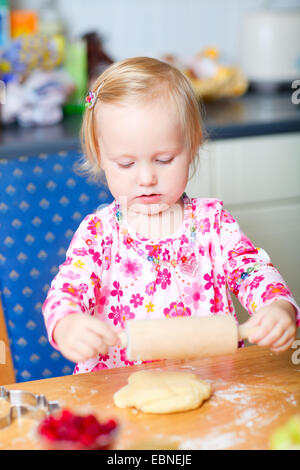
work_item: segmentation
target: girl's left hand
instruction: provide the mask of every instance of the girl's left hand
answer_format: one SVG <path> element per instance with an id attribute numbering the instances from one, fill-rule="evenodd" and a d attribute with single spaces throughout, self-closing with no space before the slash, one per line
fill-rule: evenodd
<path id="1" fill-rule="evenodd" d="M 290 348 L 296 337 L 296 322 L 295 309 L 293 305 L 287 301 L 281 299 L 259 309 L 246 323 L 248 327 L 258 327 L 256 332 L 254 333 L 248 338 L 251 343 L 270 348 L 274 352 L 281 352 Z"/>

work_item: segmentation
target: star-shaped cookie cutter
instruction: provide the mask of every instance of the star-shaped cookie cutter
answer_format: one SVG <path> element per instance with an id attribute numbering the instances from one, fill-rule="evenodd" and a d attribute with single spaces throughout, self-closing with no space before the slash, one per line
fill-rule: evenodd
<path id="1" fill-rule="evenodd" d="M 10 409 L 8 414 L 0 417 L 0 429 L 7 427 L 15 420 L 25 415 L 31 418 L 40 419 L 46 415 L 51 413 L 59 409 L 60 405 L 58 401 L 48 401 L 45 395 L 40 395 L 21 390 L 7 390 L 4 386 L 0 386 L 0 398 L 4 399 L 10 403 Z"/>

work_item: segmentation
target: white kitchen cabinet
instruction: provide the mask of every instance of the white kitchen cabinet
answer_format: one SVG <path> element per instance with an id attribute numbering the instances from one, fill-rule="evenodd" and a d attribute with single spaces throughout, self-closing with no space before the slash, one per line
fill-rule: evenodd
<path id="1" fill-rule="evenodd" d="M 300 236 L 300 133 L 287 133 L 272 135 L 229 139 L 208 142 L 202 150 L 200 164 L 194 176 L 190 181 L 187 188 L 187 193 L 194 197 L 216 197 L 224 201 L 224 207 L 232 213 L 237 219 L 241 228 L 256 246 L 264 248 L 269 254 L 273 263 L 279 270 L 291 289 L 296 300 L 300 305 L 300 252 L 299 248 Z M 248 314 L 232 296 L 241 322 L 248 318 Z"/>

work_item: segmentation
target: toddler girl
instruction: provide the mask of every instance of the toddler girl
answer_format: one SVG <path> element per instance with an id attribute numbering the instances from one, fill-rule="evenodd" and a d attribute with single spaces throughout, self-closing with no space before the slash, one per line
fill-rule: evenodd
<path id="1" fill-rule="evenodd" d="M 229 291 L 233 292 L 252 316 L 248 323 L 259 327 L 250 341 L 275 351 L 287 350 L 295 340 L 296 327 L 300 322 L 299 310 L 288 287 L 263 250 L 255 248 L 251 242 L 241 231 L 237 222 L 223 207 L 222 201 L 212 198 L 189 198 L 184 191 L 188 181 L 190 168 L 195 165 L 203 137 L 199 106 L 188 79 L 174 67 L 161 61 L 145 57 L 137 57 L 114 63 L 98 78 L 87 98 L 87 108 L 83 119 L 82 138 L 86 167 L 95 178 L 105 175 L 108 187 L 115 199 L 113 203 L 85 217 L 75 234 L 66 255 L 66 260 L 53 281 L 43 308 L 43 312 L 50 342 L 68 359 L 77 363 L 75 373 L 134 364 L 127 360 L 125 349 L 121 348 L 118 333 L 129 319 L 166 318 L 182 316 L 234 315 L 237 321 Z"/>

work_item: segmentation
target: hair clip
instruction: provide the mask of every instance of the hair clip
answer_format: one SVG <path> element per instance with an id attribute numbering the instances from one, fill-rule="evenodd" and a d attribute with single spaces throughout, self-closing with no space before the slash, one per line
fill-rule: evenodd
<path id="1" fill-rule="evenodd" d="M 86 101 L 85 106 L 89 108 L 90 109 L 94 107 L 97 97 L 95 93 L 91 91 L 89 91 L 88 95 L 86 97 Z"/>
<path id="2" fill-rule="evenodd" d="M 90 109 L 92 109 L 95 105 L 98 95 L 104 83 L 105 82 L 102 82 L 96 91 L 97 92 L 89 91 L 87 96 L 86 97 L 86 101 L 85 106 L 89 108 Z"/>

